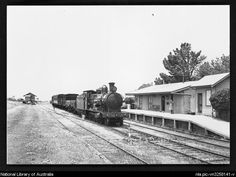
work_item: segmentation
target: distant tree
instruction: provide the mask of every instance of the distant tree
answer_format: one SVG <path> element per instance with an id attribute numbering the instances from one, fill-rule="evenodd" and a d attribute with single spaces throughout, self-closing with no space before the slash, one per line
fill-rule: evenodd
<path id="1" fill-rule="evenodd" d="M 153 85 L 153 83 L 149 83 L 145 84 L 143 84 L 137 89 L 139 90 Z"/>
<path id="2" fill-rule="evenodd" d="M 17 101 L 21 102 L 25 100 L 23 98 L 19 98 L 18 97 Z"/>
<path id="3" fill-rule="evenodd" d="M 200 65 L 198 70 L 197 71 L 197 77 L 200 79 L 205 76 L 207 75 L 211 75 L 212 73 L 212 69 L 213 69 L 209 62 L 205 62 L 201 65 Z"/>
<path id="4" fill-rule="evenodd" d="M 125 103 L 127 104 L 131 104 L 135 103 L 135 98 L 131 97 L 126 97 L 124 100 Z"/>
<path id="5" fill-rule="evenodd" d="M 207 75 L 218 74 L 223 73 L 230 72 L 230 56 L 227 56 L 223 55 L 219 58 L 214 59 L 216 60 L 211 60 L 211 62 L 205 62 L 201 65 L 199 67 L 197 71 L 197 78 L 199 79 Z"/>
<path id="6" fill-rule="evenodd" d="M 183 43 L 180 45 L 180 49 L 176 48 L 176 50 L 173 50 L 173 54 L 170 52 L 166 59 L 165 57 L 163 61 L 163 62 L 165 69 L 167 69 L 170 75 L 164 74 L 165 73 L 160 73 L 160 77 L 155 79 L 155 84 L 157 83 L 161 83 L 160 80 L 164 81 L 164 83 L 171 83 L 185 81 L 189 81 L 194 80 L 196 79 L 194 73 L 196 70 L 198 66 L 206 57 L 202 55 L 201 56 L 201 51 L 197 52 L 192 51 L 191 48 L 191 44 L 187 43 Z"/>
<path id="7" fill-rule="evenodd" d="M 164 73 L 160 73 L 160 75 L 159 73 L 160 77 L 156 78 L 154 82 L 156 86 L 157 85 L 165 84 L 169 83 L 173 83 L 177 82 L 176 78 L 173 76 L 168 75 Z"/>
<path id="8" fill-rule="evenodd" d="M 12 101 L 16 101 L 16 100 L 15 96 L 11 96 L 13 97 L 8 98 L 8 100 Z"/>
<path id="9" fill-rule="evenodd" d="M 159 77 L 157 78 L 155 78 L 154 83 L 155 85 L 159 85 L 164 84 L 162 79 Z"/>
<path id="10" fill-rule="evenodd" d="M 211 64 L 213 67 L 215 73 L 221 73 L 230 72 L 230 56 L 228 56 L 222 55 L 221 58 L 216 58 L 216 60 L 212 60 L 211 63 Z"/>

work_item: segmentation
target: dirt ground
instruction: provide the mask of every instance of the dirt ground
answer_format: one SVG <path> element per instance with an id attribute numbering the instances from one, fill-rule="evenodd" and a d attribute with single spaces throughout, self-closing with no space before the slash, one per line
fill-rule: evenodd
<path id="1" fill-rule="evenodd" d="M 96 138 L 94 139 L 94 137 L 74 123 L 62 116 L 64 115 L 69 115 L 76 122 L 87 128 L 92 130 L 101 136 L 113 141 L 120 146 L 151 163 L 152 164 L 185 164 L 198 163 L 186 158 L 180 158 L 178 154 L 164 150 L 159 147 L 155 147 L 148 143 L 143 141 L 127 142 L 127 138 L 119 134 L 113 132 L 107 127 L 105 127 L 80 120 L 71 114 L 59 109 L 53 110 L 52 106 L 48 103 L 42 103 L 34 105 L 27 105 L 22 103 L 12 102 L 7 102 L 7 164 L 118 164 L 119 159 L 113 158 L 109 159 L 100 149 L 96 149 Z M 89 138 L 94 140 L 89 142 Z"/>
<path id="2" fill-rule="evenodd" d="M 107 162 L 94 152 L 95 150 L 83 143 L 71 133 L 67 130 L 59 123 L 48 113 L 39 108 L 39 105 L 13 104 L 8 103 L 7 116 L 7 164 L 106 164 Z"/>

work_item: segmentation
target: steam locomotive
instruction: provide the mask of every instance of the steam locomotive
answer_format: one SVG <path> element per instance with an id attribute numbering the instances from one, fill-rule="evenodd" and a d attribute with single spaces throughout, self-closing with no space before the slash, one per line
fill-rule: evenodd
<path id="1" fill-rule="evenodd" d="M 116 83 L 113 82 L 109 83 L 109 91 L 106 85 L 105 85 L 95 90 L 97 91 L 92 90 L 88 90 L 84 91 L 81 95 L 75 94 L 61 94 L 52 96 L 51 104 L 55 107 L 77 114 L 85 118 L 85 119 L 89 119 L 106 125 L 117 125 L 122 126 L 123 124 L 123 118 L 125 114 L 121 112 L 121 108 L 123 101 L 122 96 L 118 93 L 117 92 L 116 93 L 117 89 L 114 85 Z"/>

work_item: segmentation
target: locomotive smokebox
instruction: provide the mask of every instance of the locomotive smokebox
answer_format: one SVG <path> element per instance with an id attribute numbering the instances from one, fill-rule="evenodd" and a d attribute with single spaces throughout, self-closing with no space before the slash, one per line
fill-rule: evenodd
<path id="1" fill-rule="evenodd" d="M 110 82 L 109 85 L 109 91 L 112 92 L 116 92 L 117 88 L 113 85 L 116 84 L 114 82 Z"/>
<path id="2" fill-rule="evenodd" d="M 122 101 L 123 101 L 122 97 L 119 93 L 109 92 L 111 93 L 107 94 L 105 101 L 104 99 L 104 104 L 105 102 L 107 109 L 108 107 L 108 112 L 114 112 L 119 111 L 122 105 Z"/>

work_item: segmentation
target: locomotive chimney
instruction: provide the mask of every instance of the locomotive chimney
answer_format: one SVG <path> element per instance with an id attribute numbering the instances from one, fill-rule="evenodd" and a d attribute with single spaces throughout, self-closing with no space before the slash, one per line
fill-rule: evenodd
<path id="1" fill-rule="evenodd" d="M 115 83 L 114 82 L 110 82 L 109 85 L 109 90 L 110 92 L 114 92 L 114 88 L 113 90 L 114 86 Z"/>

